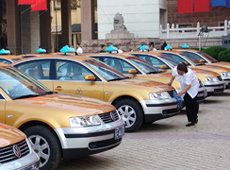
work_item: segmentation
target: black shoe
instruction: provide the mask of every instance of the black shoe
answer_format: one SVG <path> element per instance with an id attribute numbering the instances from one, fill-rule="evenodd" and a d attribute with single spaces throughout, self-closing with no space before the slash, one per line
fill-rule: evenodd
<path id="1" fill-rule="evenodd" d="M 195 124 L 199 123 L 198 122 L 198 117 L 195 121 Z"/>
<path id="2" fill-rule="evenodd" d="M 194 126 L 196 124 L 192 123 L 188 123 L 187 125 L 186 123 L 186 127 Z"/>

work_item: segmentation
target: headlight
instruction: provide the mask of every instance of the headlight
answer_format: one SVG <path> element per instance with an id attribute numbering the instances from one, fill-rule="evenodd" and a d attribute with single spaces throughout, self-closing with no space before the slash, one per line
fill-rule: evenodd
<path id="1" fill-rule="evenodd" d="M 206 77 L 205 80 L 207 82 L 212 82 L 219 81 L 218 77 Z"/>
<path id="2" fill-rule="evenodd" d="M 221 73 L 221 76 L 226 77 L 230 76 L 230 72 L 225 72 Z"/>
<path id="3" fill-rule="evenodd" d="M 168 92 L 156 92 L 154 93 L 149 93 L 149 96 L 151 100 L 158 99 L 167 99 L 171 98 L 171 97 Z"/>
<path id="4" fill-rule="evenodd" d="M 69 122 L 71 127 L 86 127 L 93 126 L 97 126 L 101 124 L 98 118 L 96 117 L 98 116 L 93 115 L 91 116 L 87 116 L 77 117 L 69 118 Z"/>

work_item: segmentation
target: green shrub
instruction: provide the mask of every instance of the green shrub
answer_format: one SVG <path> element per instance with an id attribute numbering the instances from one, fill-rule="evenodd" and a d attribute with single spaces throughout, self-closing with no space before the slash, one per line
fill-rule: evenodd
<path id="1" fill-rule="evenodd" d="M 223 61 L 230 62 L 230 49 L 228 49 L 219 53 L 218 58 L 219 61 Z"/>
<path id="2" fill-rule="evenodd" d="M 218 60 L 218 56 L 220 52 L 224 51 L 227 49 L 224 47 L 217 46 L 214 46 L 210 47 L 204 50 L 203 52 L 209 55 Z"/>

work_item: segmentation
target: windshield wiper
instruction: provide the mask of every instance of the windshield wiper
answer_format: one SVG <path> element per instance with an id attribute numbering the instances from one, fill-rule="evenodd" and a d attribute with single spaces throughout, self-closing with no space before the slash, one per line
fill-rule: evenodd
<path id="1" fill-rule="evenodd" d="M 108 82 L 112 81 L 123 80 L 126 78 L 114 78 L 116 79 L 112 79 L 108 80 Z"/>
<path id="2" fill-rule="evenodd" d="M 160 73 L 162 71 L 156 72 L 157 71 L 152 71 L 145 74 L 153 74 Z"/>
<path id="3" fill-rule="evenodd" d="M 20 97 L 16 97 L 12 100 L 22 99 L 27 98 L 40 96 L 41 95 L 33 94 L 27 94 L 29 95 L 18 96 Z"/>
<path id="4" fill-rule="evenodd" d="M 49 91 L 44 94 L 49 94 L 47 95 L 51 94 L 54 94 L 54 92 L 50 91 Z"/>

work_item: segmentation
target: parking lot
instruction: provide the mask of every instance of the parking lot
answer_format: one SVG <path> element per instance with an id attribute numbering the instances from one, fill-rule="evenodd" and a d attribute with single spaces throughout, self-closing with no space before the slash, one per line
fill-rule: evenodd
<path id="1" fill-rule="evenodd" d="M 113 170 L 150 169 L 175 169 L 179 170 L 204 169 L 212 170 L 221 169 L 229 169 L 230 165 L 230 122 L 230 91 L 228 88 L 224 94 L 208 97 L 203 104 L 200 104 L 199 121 L 197 125 L 193 127 L 185 127 L 187 120 L 184 110 L 178 115 L 171 118 L 155 122 L 155 123 L 143 126 L 138 132 L 132 133 L 126 133 L 124 137 L 121 145 L 114 149 L 78 160 L 68 161 L 61 161 L 58 170 L 73 170 L 77 169 L 92 170 Z"/>

